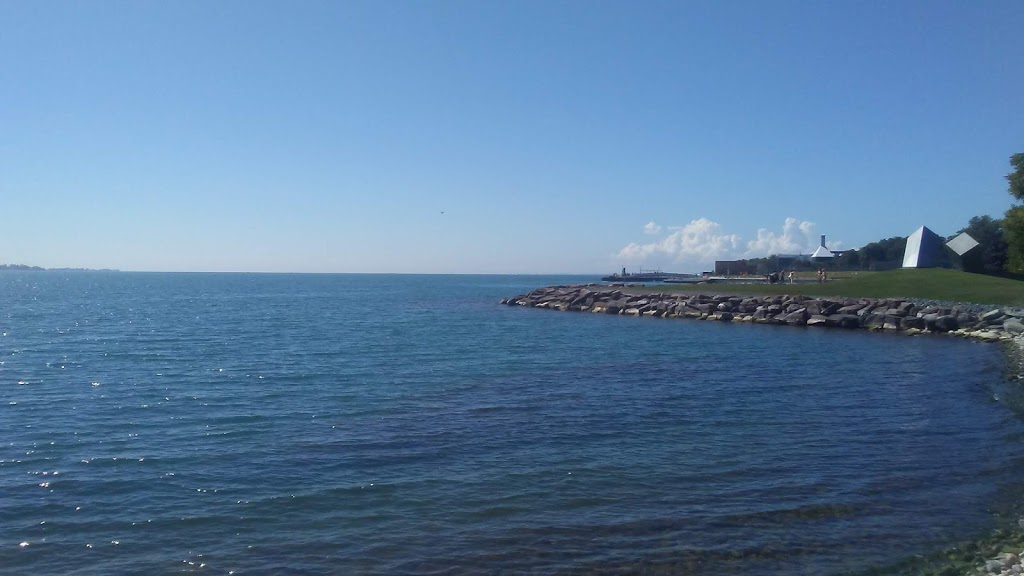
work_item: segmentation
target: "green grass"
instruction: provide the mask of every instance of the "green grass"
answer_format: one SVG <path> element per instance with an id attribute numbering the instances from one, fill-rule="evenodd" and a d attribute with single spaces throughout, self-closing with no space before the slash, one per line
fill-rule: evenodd
<path id="1" fill-rule="evenodd" d="M 815 296 L 831 296 L 879 298 L 905 297 L 986 304 L 1024 306 L 1024 281 L 1015 279 L 989 276 L 944 269 L 900 269 L 886 272 L 841 272 L 830 275 L 830 281 L 825 284 L 750 284 L 666 285 L 651 289 L 658 291 L 707 292 L 738 294 L 797 294 Z"/>

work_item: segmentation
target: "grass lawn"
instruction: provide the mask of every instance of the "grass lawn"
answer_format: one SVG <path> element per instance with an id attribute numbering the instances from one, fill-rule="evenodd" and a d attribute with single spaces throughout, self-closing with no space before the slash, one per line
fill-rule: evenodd
<path id="1" fill-rule="evenodd" d="M 829 275 L 829 282 L 825 284 L 748 284 L 665 285 L 650 288 L 651 291 L 665 292 L 670 291 L 741 294 L 797 294 L 819 296 L 867 297 L 872 298 L 905 297 L 986 304 L 1024 306 L 1024 281 L 969 273 L 946 269 L 899 269 L 885 272 L 839 272 Z M 815 277 L 813 273 L 803 273 L 801 277 Z"/>

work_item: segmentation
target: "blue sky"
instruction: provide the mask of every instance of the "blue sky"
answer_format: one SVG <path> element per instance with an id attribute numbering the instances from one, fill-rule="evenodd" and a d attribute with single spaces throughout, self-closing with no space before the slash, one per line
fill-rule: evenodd
<path id="1" fill-rule="evenodd" d="M 8 0 L 0 4 L 0 262 L 144 270 L 463 273 L 596 273 L 640 266 L 685 272 L 705 269 L 713 259 L 812 250 L 823 232 L 832 248 L 857 247 L 879 238 L 908 234 L 922 224 L 949 235 L 977 214 L 999 216 L 1011 205 L 1004 178 L 1010 154 L 1024 151 L 1024 75 L 1020 75 L 1022 1 L 832 2 L 478 2 L 256 2 L 23 2 Z"/>

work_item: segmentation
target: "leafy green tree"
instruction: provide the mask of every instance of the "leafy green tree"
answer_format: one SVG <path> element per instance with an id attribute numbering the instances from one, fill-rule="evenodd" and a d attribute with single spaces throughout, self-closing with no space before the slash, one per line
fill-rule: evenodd
<path id="1" fill-rule="evenodd" d="M 885 239 L 870 243 L 858 250 L 858 258 L 862 267 L 868 269 L 872 269 L 875 265 L 880 264 L 895 265 L 897 262 L 901 264 L 903 259 L 907 238 L 899 236 Z"/>
<path id="2" fill-rule="evenodd" d="M 1024 206 L 1015 206 L 1007 210 L 1004 216 L 1003 224 L 1007 245 L 1007 255 L 1006 270 L 1011 273 L 1024 274 Z"/>
<path id="3" fill-rule="evenodd" d="M 1024 153 L 1018 153 L 1011 156 L 1010 163 L 1014 171 L 1006 175 L 1009 185 L 1008 192 L 1018 200 L 1024 200 Z"/>
<path id="4" fill-rule="evenodd" d="M 992 274 L 999 274 L 1005 270 L 1007 259 L 1007 244 L 1005 240 L 1001 221 L 987 215 L 972 217 L 967 226 L 958 231 L 957 234 L 965 232 L 979 242 L 979 246 L 971 250 L 961 257 L 959 257 L 959 261 L 964 271 L 977 273 Z"/>
<path id="5" fill-rule="evenodd" d="M 1004 215 L 1003 224 L 1004 233 L 1008 248 L 1006 270 L 1012 273 L 1024 273 L 1024 206 L 1011 206 Z M 1010 164 L 1015 170 L 1005 176 L 1009 184 L 1008 191 L 1017 201 L 1024 201 L 1024 153 L 1017 153 L 1010 157 Z"/>
<path id="6" fill-rule="evenodd" d="M 860 253 L 856 250 L 846 250 L 837 257 L 834 262 L 835 267 L 839 269 L 850 270 L 860 268 L 861 264 Z"/>

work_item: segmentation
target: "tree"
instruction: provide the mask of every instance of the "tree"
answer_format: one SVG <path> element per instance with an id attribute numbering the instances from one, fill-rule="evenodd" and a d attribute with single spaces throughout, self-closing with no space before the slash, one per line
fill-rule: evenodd
<path id="1" fill-rule="evenodd" d="M 1004 215 L 1003 224 L 1004 233 L 1007 246 L 1007 261 L 1006 268 L 1009 273 L 1024 273 L 1024 206 L 1011 206 Z M 1005 176 L 1009 184 L 1008 191 L 1016 200 L 1024 201 L 1024 153 L 1017 153 L 1010 157 L 1010 163 L 1015 170 Z"/>
<path id="2" fill-rule="evenodd" d="M 882 265 L 886 267 L 897 267 L 902 263 L 907 239 L 906 237 L 892 237 L 867 244 L 859 250 L 858 258 L 862 266 L 868 269 L 875 269 L 877 265 Z"/>
<path id="3" fill-rule="evenodd" d="M 860 255 L 859 251 L 855 250 L 845 250 L 835 259 L 834 264 L 837 269 L 850 270 L 857 269 L 861 266 Z"/>
<path id="4" fill-rule="evenodd" d="M 1004 236 L 1002 222 L 986 215 L 972 217 L 966 227 L 959 230 L 957 234 L 965 232 L 978 242 L 979 246 L 969 251 L 960 258 L 963 270 L 969 272 L 989 274 L 999 274 L 1005 270 L 1007 258 L 1007 246 Z"/>
<path id="5" fill-rule="evenodd" d="M 1007 255 L 1006 270 L 1011 273 L 1024 274 L 1024 206 L 1016 206 L 1008 209 L 1004 216 L 1003 224 L 1007 247 Z"/>
<path id="6" fill-rule="evenodd" d="M 1011 156 L 1010 163 L 1013 167 L 1014 171 L 1006 175 L 1009 185 L 1008 192 L 1018 200 L 1024 200 L 1024 153 L 1018 153 Z"/>

